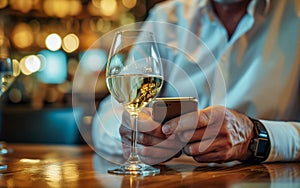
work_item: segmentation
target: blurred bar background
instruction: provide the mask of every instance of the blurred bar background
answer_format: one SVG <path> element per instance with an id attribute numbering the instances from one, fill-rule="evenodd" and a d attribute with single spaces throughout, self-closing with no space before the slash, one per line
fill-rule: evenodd
<path id="1" fill-rule="evenodd" d="M 72 87 L 74 75 L 81 57 L 84 52 L 104 64 L 106 63 L 107 53 L 100 50 L 89 50 L 90 46 L 100 37 L 110 31 L 123 25 L 143 21 L 147 16 L 149 9 L 162 0 L 0 0 L 0 34 L 4 34 L 9 40 L 11 44 L 13 62 L 16 68 L 14 73 L 16 78 L 10 88 L 1 100 L 1 139 L 10 142 L 23 142 L 70 143 L 80 143 L 81 141 L 64 140 L 67 135 L 57 135 L 57 132 L 64 131 L 71 134 L 76 134 L 66 128 L 67 124 L 74 123 L 73 113 L 68 113 L 72 107 Z M 86 63 L 86 68 L 100 73 L 96 89 L 97 94 L 95 100 L 97 105 L 108 93 L 105 83 L 104 66 L 92 61 Z M 91 124 L 93 112 L 88 113 L 82 112 L 83 123 L 87 126 Z M 54 134 L 54 139 L 49 136 L 35 139 L 36 135 L 42 132 L 48 135 Z M 52 126 L 57 125 L 61 128 L 55 130 Z M 53 115 L 58 113 L 64 114 L 63 116 Z"/>

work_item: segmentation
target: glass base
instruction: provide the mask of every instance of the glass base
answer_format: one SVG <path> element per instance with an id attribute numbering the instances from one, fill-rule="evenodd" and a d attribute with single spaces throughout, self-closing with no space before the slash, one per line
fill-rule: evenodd
<path id="1" fill-rule="evenodd" d="M 120 175 L 132 175 L 147 176 L 151 176 L 156 175 L 160 173 L 160 169 L 155 168 L 149 165 L 142 163 L 131 163 L 125 162 L 124 164 L 118 167 L 111 169 L 108 170 L 108 173 Z"/>

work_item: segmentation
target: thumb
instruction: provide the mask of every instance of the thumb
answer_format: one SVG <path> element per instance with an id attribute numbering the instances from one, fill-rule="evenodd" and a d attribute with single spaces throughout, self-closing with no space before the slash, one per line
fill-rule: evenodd
<path id="1" fill-rule="evenodd" d="M 166 122 L 162 127 L 162 131 L 165 135 L 169 135 L 178 132 L 180 132 L 188 130 L 194 130 L 197 128 L 198 120 L 198 115 L 199 111 L 197 111 L 193 112 L 187 113 L 172 119 Z"/>

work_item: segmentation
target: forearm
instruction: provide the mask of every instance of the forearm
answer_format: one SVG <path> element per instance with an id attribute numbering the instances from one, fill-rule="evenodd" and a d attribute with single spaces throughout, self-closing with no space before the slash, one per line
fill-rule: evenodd
<path id="1" fill-rule="evenodd" d="M 300 159 L 300 123 L 298 122 L 292 122 L 272 121 L 260 120 L 265 126 L 269 134 L 271 145 L 270 153 L 269 156 L 265 162 L 286 161 L 299 161 Z"/>

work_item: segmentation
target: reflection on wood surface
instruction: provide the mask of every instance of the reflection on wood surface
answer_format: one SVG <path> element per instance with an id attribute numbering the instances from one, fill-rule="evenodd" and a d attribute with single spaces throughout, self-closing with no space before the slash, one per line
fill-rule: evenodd
<path id="1" fill-rule="evenodd" d="M 230 163 L 226 164 L 201 164 L 186 160 L 185 158 L 178 159 L 165 164 L 155 166 L 161 169 L 161 175 L 145 177 L 133 176 L 124 176 L 107 174 L 106 170 L 116 165 L 98 156 L 89 146 L 67 146 L 35 145 L 22 145 L 9 145 L 14 151 L 2 158 L 2 163 L 6 163 L 8 167 L 7 171 L 2 171 L 0 182 L 0 187 L 128 187 L 132 188 L 141 187 L 169 187 L 227 187 L 231 188 L 242 187 L 300 187 L 300 163 L 277 163 L 258 165 L 250 165 Z"/>

